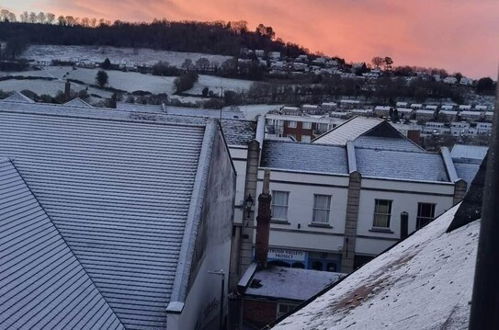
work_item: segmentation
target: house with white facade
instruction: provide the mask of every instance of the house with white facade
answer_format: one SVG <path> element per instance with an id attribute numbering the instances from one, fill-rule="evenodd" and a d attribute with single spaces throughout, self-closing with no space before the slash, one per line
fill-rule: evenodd
<path id="1" fill-rule="evenodd" d="M 2 238 L 0 248 L 1 328 L 106 328 L 190 329 L 215 326 L 219 320 L 218 305 L 227 306 L 226 295 L 220 296 L 222 282 L 218 276 L 209 273 L 223 269 L 227 275 L 229 267 L 236 174 L 220 124 L 215 120 L 76 107 L 3 101 L 0 105 L 0 222 Z"/>
<path id="2" fill-rule="evenodd" d="M 401 217 L 404 212 L 408 214 L 408 232 L 414 232 L 451 207 L 461 199 L 466 189 L 466 182 L 458 177 L 448 150 L 444 147 L 441 153 L 428 153 L 403 137 L 382 137 L 375 134 L 361 136 L 344 144 L 303 144 L 275 141 L 264 141 L 258 177 L 258 188 L 262 183 L 264 170 L 271 170 L 270 187 L 272 191 L 272 220 L 271 225 L 269 259 L 289 266 L 331 271 L 350 272 L 397 242 L 401 234 Z"/>

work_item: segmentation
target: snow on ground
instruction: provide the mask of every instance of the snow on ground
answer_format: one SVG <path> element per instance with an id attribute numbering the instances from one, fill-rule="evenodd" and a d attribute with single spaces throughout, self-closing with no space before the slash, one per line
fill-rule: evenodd
<path id="1" fill-rule="evenodd" d="M 252 85 L 253 81 L 237 79 L 233 79 L 214 76 L 204 75 L 199 75 L 199 79 L 194 85 L 194 87 L 186 92 L 188 94 L 198 95 L 202 95 L 202 91 L 206 86 L 217 95 L 222 95 L 223 91 L 228 91 L 243 92 L 248 90 Z"/>
<path id="2" fill-rule="evenodd" d="M 58 91 L 64 91 L 65 83 L 60 80 L 54 80 L 50 81 L 44 80 L 38 80 L 26 79 L 22 80 L 10 79 L 11 80 L 0 81 L 0 90 L 7 91 L 5 92 L 16 91 L 29 90 L 39 95 L 46 94 L 53 96 L 55 96 Z M 104 98 L 110 98 L 112 95 L 112 93 L 95 88 L 89 87 L 87 92 L 90 94 L 95 94 L 100 96 Z M 87 88 L 87 86 L 73 83 L 71 85 L 71 89 L 77 92 Z"/>
<path id="3" fill-rule="evenodd" d="M 72 61 L 76 62 L 85 61 L 96 63 L 101 63 L 108 57 L 112 63 L 122 63 L 139 65 L 144 64 L 154 64 L 160 61 L 165 61 L 174 66 L 180 67 L 185 60 L 189 58 L 194 62 L 201 58 L 207 58 L 210 62 L 220 64 L 231 58 L 230 56 L 183 52 L 157 50 L 142 48 L 120 48 L 104 46 L 70 46 L 48 45 L 31 45 L 22 56 L 30 60 L 43 61 L 49 62 L 53 60 Z"/>
<path id="4" fill-rule="evenodd" d="M 138 73 L 139 72 L 125 72 L 113 70 L 106 70 L 109 78 L 108 86 L 111 87 L 129 92 L 140 91 L 147 91 L 156 94 L 165 93 L 169 94 L 173 93 L 174 87 L 173 81 L 175 80 L 175 77 L 164 77 Z M 70 70 L 66 78 L 78 80 L 88 84 L 96 84 L 95 79 L 99 69 L 92 69 L 78 68 L 75 70 Z"/>
<path id="5" fill-rule="evenodd" d="M 467 329 L 468 325 L 477 247 L 480 224 L 479 220 L 448 233 L 446 231 L 458 207 L 456 206 L 387 252 L 379 256 L 358 270 L 327 292 L 279 323 L 274 329 L 384 329 Z"/>
<path id="6" fill-rule="evenodd" d="M 232 108 L 235 108 L 245 114 L 245 119 L 252 120 L 254 120 L 258 115 L 262 115 L 268 113 L 269 111 L 276 110 L 280 109 L 283 105 L 275 105 L 261 104 L 258 104 L 254 105 L 245 105 L 225 107 L 224 110 Z"/>

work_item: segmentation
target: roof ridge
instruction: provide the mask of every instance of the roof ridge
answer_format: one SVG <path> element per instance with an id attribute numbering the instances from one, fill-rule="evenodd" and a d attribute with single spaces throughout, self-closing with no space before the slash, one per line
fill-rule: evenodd
<path id="1" fill-rule="evenodd" d="M 58 113 L 50 112 L 53 110 L 46 110 L 43 112 L 28 110 L 10 110 L 0 109 L 0 113 L 9 113 L 27 115 L 45 116 L 63 118 L 74 118 L 100 121 L 119 122 L 129 123 L 148 124 L 168 126 L 204 127 L 206 126 L 207 119 L 198 117 L 188 117 L 194 122 L 189 122 L 181 117 L 187 117 L 189 116 L 182 116 L 154 113 L 148 113 L 126 112 L 127 117 L 120 115 L 121 111 L 103 110 L 112 112 L 112 116 L 116 115 L 116 117 L 105 117 L 98 113 L 104 111 L 96 108 L 91 109 L 72 107 L 72 113 Z M 151 118 L 140 118 L 140 116 L 151 116 Z M 33 106 L 33 104 L 29 104 L 29 106 Z M 161 121 L 155 120 L 157 119 L 161 119 Z M 174 120 L 177 118 L 178 121 Z"/>
<path id="2" fill-rule="evenodd" d="M 93 285 L 100 296 L 105 302 L 116 318 L 120 323 L 124 327 L 123 323 L 104 296 L 98 287 L 95 283 L 93 279 L 87 271 L 71 247 L 68 243 L 66 239 L 54 222 L 51 217 L 46 210 L 21 173 L 16 166 L 13 160 L 6 158 L 10 163 L 18 175 L 45 215 L 55 229 L 58 234 L 61 238 L 85 273 L 88 277 Z"/>
<path id="3" fill-rule="evenodd" d="M 192 269 L 192 263 L 194 258 L 195 246 L 201 219 L 202 206 L 206 195 L 206 186 L 213 157 L 213 149 L 218 128 L 215 120 L 210 120 L 205 128 L 201 149 L 198 161 L 195 179 L 188 211 L 184 234 L 182 238 L 181 246 L 178 263 L 175 272 L 175 277 L 169 302 L 166 311 L 176 313 L 181 312 L 185 303 Z"/>

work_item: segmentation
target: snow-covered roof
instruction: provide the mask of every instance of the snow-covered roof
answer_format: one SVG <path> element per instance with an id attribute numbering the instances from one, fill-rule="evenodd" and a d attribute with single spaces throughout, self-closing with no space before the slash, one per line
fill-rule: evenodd
<path id="1" fill-rule="evenodd" d="M 249 295 L 279 299 L 285 299 L 301 301 L 309 299 L 330 285 L 336 282 L 345 275 L 341 273 L 329 272 L 306 269 L 293 268 L 276 266 L 271 265 L 268 268 L 256 271 L 248 287 L 245 291 L 245 295 Z"/>
<path id="2" fill-rule="evenodd" d="M 399 151 L 405 151 L 422 152 L 423 150 L 418 146 L 414 143 L 405 139 L 387 137 L 367 136 L 361 136 L 353 142 L 356 147 L 366 148 L 371 149 L 390 150 Z"/>
<path id="3" fill-rule="evenodd" d="M 256 137 L 256 122 L 237 118 L 245 118 L 241 111 L 227 110 L 204 109 L 156 105 L 147 105 L 119 102 L 117 104 L 117 109 L 132 112 L 143 112 L 156 113 L 171 116 L 176 116 L 188 118 L 190 117 L 207 118 L 218 118 L 222 117 L 221 126 L 226 139 L 229 145 L 246 145 Z"/>
<path id="4" fill-rule="evenodd" d="M 122 324 L 99 291 L 60 233 L 16 169 L 13 162 L 7 159 L 0 159 L 0 258 L 2 262 L 0 269 L 0 284 L 2 291 L 0 298 L 0 329 L 66 328 L 89 328 L 124 329 Z"/>
<path id="5" fill-rule="evenodd" d="M 451 153 L 451 157 L 455 160 L 464 159 L 471 160 L 475 160 L 475 164 L 480 164 L 485 157 L 489 147 L 483 146 L 465 145 L 461 144 L 457 144 L 453 146 Z"/>
<path id="6" fill-rule="evenodd" d="M 306 143 L 302 143 L 275 141 L 271 141 L 265 140 L 263 146 L 261 160 L 261 166 L 265 167 L 295 171 L 318 172 L 344 175 L 348 175 L 346 148 L 341 146 L 317 145 Z"/>
<path id="7" fill-rule="evenodd" d="M 449 178 L 447 174 L 444 161 L 441 155 L 425 152 L 409 152 L 388 150 L 374 149 L 356 148 L 357 169 L 364 177 L 376 177 L 397 179 L 404 180 L 430 181 L 437 182 L 449 182 Z"/>
<path id="8" fill-rule="evenodd" d="M 16 91 L 6 98 L 0 101 L 7 102 L 30 103 L 35 103 L 34 101 L 20 92 Z"/>
<path id="9" fill-rule="evenodd" d="M 199 168 L 209 165 L 199 161 L 201 149 L 212 144 L 204 138 L 206 130 L 215 130 L 215 123 L 192 119 L 187 120 L 152 114 L 143 115 L 119 111 L 73 108 L 40 104 L 0 103 L 0 156 L 13 159 L 18 171 L 110 306 L 126 327 L 165 328 L 166 310 L 174 285 L 180 252 L 185 246 L 184 234 L 188 222 L 195 221 L 188 217 L 196 174 Z"/>
<path id="10" fill-rule="evenodd" d="M 484 146 L 479 146 L 456 144 L 452 149 L 450 154 L 456 170 L 458 176 L 464 180 L 468 183 L 468 188 L 471 183 L 477 174 L 479 170 L 480 165 L 485 157 L 489 148 Z"/>
<path id="11" fill-rule="evenodd" d="M 66 106 L 77 107 L 89 108 L 93 108 L 93 106 L 89 104 L 80 98 L 77 97 L 63 104 Z"/>
<path id="12" fill-rule="evenodd" d="M 383 122 L 383 120 L 376 118 L 354 117 L 340 125 L 330 131 L 325 133 L 314 140 L 313 143 L 322 144 L 345 145 L 347 141 L 352 141 L 359 137 Z"/>
<path id="13" fill-rule="evenodd" d="M 446 231 L 452 221 L 458 206 L 455 206 L 434 221 L 350 275 L 331 289 L 277 324 L 274 329 L 394 329 L 468 329 L 470 304 L 476 259 L 480 221 L 475 221 L 447 233 Z"/>
<path id="14" fill-rule="evenodd" d="M 390 179 L 441 182 L 450 182 L 446 170 L 445 164 L 441 154 L 425 152 L 417 147 L 417 151 L 396 151 L 399 145 L 390 144 L 387 149 L 374 148 L 374 144 L 369 148 L 355 146 L 355 155 L 356 167 L 362 176 L 369 177 Z M 262 151 L 261 166 L 276 169 L 304 172 L 312 172 L 325 173 L 333 175 L 347 175 L 349 172 L 346 146 L 327 145 L 303 143 L 295 143 L 265 140 Z"/>

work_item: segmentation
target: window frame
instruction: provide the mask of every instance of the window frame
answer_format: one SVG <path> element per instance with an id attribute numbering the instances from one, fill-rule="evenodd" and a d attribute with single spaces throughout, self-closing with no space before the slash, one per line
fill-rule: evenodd
<path id="1" fill-rule="evenodd" d="M 311 223 L 314 224 L 329 225 L 331 221 L 331 213 L 332 195 L 320 194 L 314 194 L 314 199 L 312 213 L 312 219 Z M 328 208 L 326 209 L 318 208 L 317 205 L 317 198 L 319 197 L 327 197 L 328 199 Z M 321 212 L 326 211 L 327 213 L 327 221 L 325 222 L 321 221 L 317 221 L 316 218 L 317 211 Z"/>
<path id="2" fill-rule="evenodd" d="M 416 219 L 416 230 L 418 230 L 422 228 L 434 220 L 435 218 L 436 203 L 420 202 L 418 202 L 417 216 Z M 423 205 L 431 205 L 432 209 L 432 217 L 427 217 L 419 215 Z M 420 225 L 423 221 L 427 221 L 424 225 Z"/>
<path id="3" fill-rule="evenodd" d="M 277 190 L 272 190 L 271 213 L 271 220 L 283 221 L 287 221 L 288 220 L 289 200 L 290 193 L 289 191 Z M 286 194 L 286 205 L 281 205 L 275 204 L 276 200 L 274 197 L 277 193 L 282 193 Z M 286 208 L 285 209 L 285 218 L 276 218 L 274 215 L 274 207 Z"/>
<path id="4" fill-rule="evenodd" d="M 294 311 L 298 306 L 298 304 L 279 302 L 277 303 L 276 312 L 276 317 L 278 318 L 289 313 Z M 285 312 L 281 312 L 280 310 L 281 306 L 286 307 L 287 311 Z"/>
<path id="5" fill-rule="evenodd" d="M 304 129 L 311 130 L 313 125 L 312 124 L 314 123 L 310 122 L 302 122 L 302 129 Z"/>
<path id="6" fill-rule="evenodd" d="M 375 229 L 380 229 L 385 230 L 390 229 L 391 220 L 393 204 L 393 200 L 383 199 L 375 199 L 374 204 L 373 220 L 372 227 Z M 377 212 L 377 206 L 379 202 L 388 202 L 389 204 L 389 213 L 385 213 Z M 387 216 L 387 226 L 377 226 L 376 223 L 377 216 Z"/>
<path id="7" fill-rule="evenodd" d="M 297 121 L 287 121 L 287 127 L 290 128 L 297 128 Z"/>

